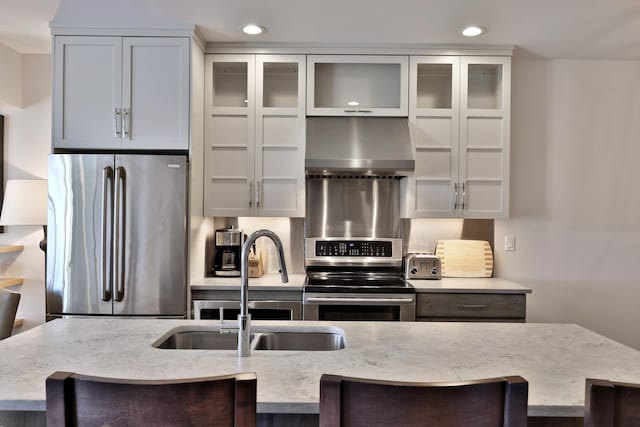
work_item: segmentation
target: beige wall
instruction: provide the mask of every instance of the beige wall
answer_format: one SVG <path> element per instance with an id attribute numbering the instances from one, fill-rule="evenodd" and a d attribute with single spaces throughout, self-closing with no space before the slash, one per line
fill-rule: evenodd
<path id="1" fill-rule="evenodd" d="M 495 222 L 497 274 L 531 287 L 533 292 L 528 301 L 528 322 L 567 322 L 576 323 L 640 350 L 640 309 L 640 278 L 638 274 L 640 263 L 640 167 L 640 61 L 516 60 L 513 64 L 511 188 L 511 219 Z M 516 253 L 504 253 L 502 243 L 506 234 L 516 235 Z"/>
<path id="2" fill-rule="evenodd" d="M 10 108 L 10 106 L 18 107 L 22 106 L 22 87 L 21 83 L 22 75 L 22 55 L 10 48 L 0 43 L 0 108 Z"/>
<path id="3" fill-rule="evenodd" d="M 22 95 L 22 107 L 13 106 L 0 102 L 0 111 L 5 117 L 4 167 L 5 165 L 5 179 L 47 179 L 47 156 L 50 151 L 51 141 L 51 57 L 47 55 L 24 55 L 14 52 L 21 59 L 21 74 L 7 85 L 13 88 L 18 86 Z M 24 285 L 11 289 L 22 294 L 17 317 L 25 319 L 21 331 L 30 328 L 44 322 L 45 305 L 44 276 L 44 254 L 38 247 L 39 242 L 44 236 L 42 228 L 35 226 L 5 226 L 5 234 L 0 234 L 0 245 L 24 245 L 24 251 L 17 254 L 3 254 L 0 258 L 0 277 L 24 277 Z M 7 99 L 6 93 L 0 87 L 0 101 Z"/>

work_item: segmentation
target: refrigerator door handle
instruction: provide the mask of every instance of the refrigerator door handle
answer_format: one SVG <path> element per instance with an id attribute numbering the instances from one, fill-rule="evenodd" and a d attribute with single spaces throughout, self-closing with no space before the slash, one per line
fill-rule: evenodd
<path id="1" fill-rule="evenodd" d="M 120 213 L 121 209 L 124 217 L 125 206 L 122 202 L 124 198 L 123 193 L 123 184 L 125 180 L 125 169 L 121 166 L 115 169 L 115 174 L 114 219 L 114 223 L 113 234 L 114 238 L 113 251 L 113 275 L 115 295 L 114 300 L 118 302 L 122 301 L 124 297 L 124 251 L 122 247 L 123 241 L 122 231 L 123 227 Z"/>
<path id="2" fill-rule="evenodd" d="M 108 205 L 108 197 L 109 181 L 113 181 L 113 168 L 109 166 L 103 168 L 102 175 L 102 212 L 101 221 L 102 243 L 102 263 L 101 267 L 102 289 L 102 301 L 109 301 L 111 298 L 112 288 L 107 276 L 107 241 L 108 221 L 109 213 L 107 209 Z"/>

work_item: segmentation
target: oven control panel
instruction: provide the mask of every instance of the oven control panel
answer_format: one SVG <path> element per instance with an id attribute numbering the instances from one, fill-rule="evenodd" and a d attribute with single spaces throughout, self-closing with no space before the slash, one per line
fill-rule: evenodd
<path id="1" fill-rule="evenodd" d="M 391 257 L 393 253 L 392 246 L 392 242 L 388 241 L 378 241 L 374 240 L 368 241 L 329 241 L 319 240 L 315 242 L 315 255 L 323 257 L 325 256 L 336 257 Z"/>
<path id="2" fill-rule="evenodd" d="M 334 237 L 305 238 L 305 267 L 318 267 L 323 266 L 336 267 L 340 266 L 351 267 L 402 267 L 402 240 L 397 238 L 356 238 Z"/>

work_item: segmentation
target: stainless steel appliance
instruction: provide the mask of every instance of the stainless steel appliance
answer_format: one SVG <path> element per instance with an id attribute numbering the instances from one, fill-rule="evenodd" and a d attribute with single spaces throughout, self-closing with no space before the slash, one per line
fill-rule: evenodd
<path id="1" fill-rule="evenodd" d="M 237 228 L 230 227 L 229 229 L 222 229 L 216 230 L 215 237 L 215 247 L 214 264 L 213 268 L 215 276 L 240 277 L 240 272 L 241 250 L 243 242 L 243 232 Z"/>
<path id="2" fill-rule="evenodd" d="M 315 117 L 307 119 L 307 133 L 305 165 L 306 178 L 305 265 L 307 276 L 303 293 L 303 318 L 310 320 L 356 320 L 415 321 L 415 289 L 404 280 L 402 269 L 403 244 L 401 239 L 400 200 L 402 177 L 413 172 L 415 165 L 407 120 L 402 118 Z"/>
<path id="3" fill-rule="evenodd" d="M 441 279 L 441 263 L 440 258 L 436 255 L 425 253 L 410 253 L 405 256 L 404 261 L 404 274 L 406 279 Z"/>
<path id="4" fill-rule="evenodd" d="M 101 315 L 172 317 L 185 317 L 187 289 L 186 271 L 187 253 L 187 156 L 102 154 L 54 154 L 49 156 L 49 191 L 47 272 L 46 295 L 47 314 L 51 317 L 71 315 Z"/>
<path id="5" fill-rule="evenodd" d="M 302 305 L 300 300 L 295 301 L 275 300 L 253 300 L 248 302 L 248 310 L 253 320 L 302 320 Z M 203 319 L 228 320 L 237 320 L 240 310 L 240 304 L 239 300 L 193 300 L 194 312 L 194 318 L 197 320 Z"/>
<path id="6" fill-rule="evenodd" d="M 379 175 L 405 176 L 414 172 L 415 163 L 407 118 L 399 117 L 308 117 L 305 156 L 305 167 L 307 174 L 372 176 Z"/>
<path id="7" fill-rule="evenodd" d="M 305 320 L 352 320 L 375 321 L 415 321 L 415 289 L 404 280 L 402 273 L 402 239 L 386 238 L 333 238 L 306 238 L 305 243 L 305 261 L 307 276 L 303 294 L 303 316 Z"/>

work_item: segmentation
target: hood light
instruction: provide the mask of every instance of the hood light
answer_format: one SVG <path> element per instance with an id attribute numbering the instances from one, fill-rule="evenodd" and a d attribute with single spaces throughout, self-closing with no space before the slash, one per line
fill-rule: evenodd
<path id="1" fill-rule="evenodd" d="M 468 26 L 462 30 L 462 35 L 463 35 L 467 37 L 475 37 L 480 35 L 486 32 L 486 29 L 482 27 L 478 26 Z"/>
<path id="2" fill-rule="evenodd" d="M 353 106 L 358 106 L 360 105 L 358 101 L 350 101 L 346 103 L 348 104 L 346 105 Z"/>
<path id="3" fill-rule="evenodd" d="M 249 24 L 245 26 L 244 26 L 242 30 L 245 33 L 251 35 L 257 35 L 261 34 L 265 32 L 265 28 L 255 24 Z"/>

